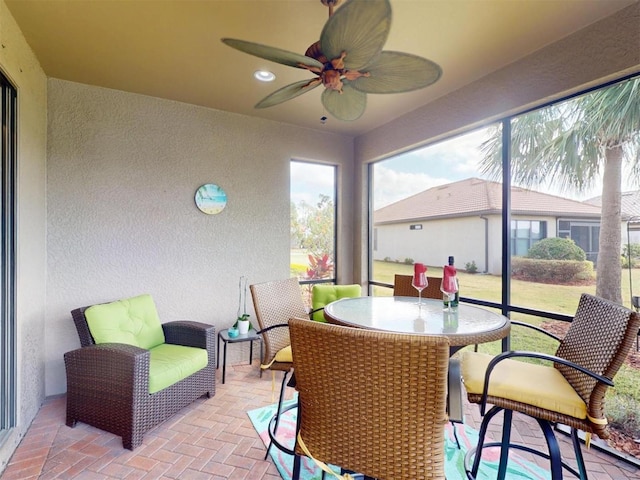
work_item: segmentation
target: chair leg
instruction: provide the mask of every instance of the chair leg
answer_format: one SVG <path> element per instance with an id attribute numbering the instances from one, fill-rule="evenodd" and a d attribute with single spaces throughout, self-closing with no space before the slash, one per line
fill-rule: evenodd
<path id="1" fill-rule="evenodd" d="M 300 478 L 301 466 L 301 459 L 300 455 L 295 454 L 294 457 L 293 469 L 292 476 L 292 480 L 299 480 Z M 324 473 L 323 475 L 323 480 L 324 478 Z"/>
<path id="2" fill-rule="evenodd" d="M 275 424 L 273 432 L 274 437 L 276 435 L 280 418 L 284 396 L 287 378 L 289 372 L 285 371 L 284 373 L 280 391 L 280 395 L 277 408 L 276 415 L 275 413 L 276 419 Z M 272 446 L 272 442 L 270 442 L 267 448 L 265 456 L 265 460 L 268 458 L 271 446 Z"/>
<path id="3" fill-rule="evenodd" d="M 536 419 L 542 430 L 548 447 L 551 472 L 553 480 L 562 480 L 563 476 L 561 454 L 559 445 L 552 428 L 549 422 L 545 420 Z"/>
<path id="4" fill-rule="evenodd" d="M 581 447 L 580 442 L 578 436 L 578 430 L 572 427 L 571 432 L 571 436 L 575 454 L 577 465 L 579 472 L 579 476 L 580 480 L 587 480 L 587 474 Z"/>
<path id="5" fill-rule="evenodd" d="M 501 409 L 497 407 L 493 407 L 484 415 L 479 432 L 479 438 L 477 446 L 469 450 L 465 456 L 464 461 L 465 470 L 474 478 L 476 477 L 478 472 L 486 435 L 490 421 L 495 415 L 501 411 Z M 473 456 L 473 464 L 471 470 L 468 469 L 469 462 Z"/>
<path id="6" fill-rule="evenodd" d="M 504 410 L 502 435 L 500 457 L 497 479 L 500 480 L 504 480 L 506 476 L 509 451 L 513 412 L 506 409 Z"/>
<path id="7" fill-rule="evenodd" d="M 484 415 L 480 428 L 477 446 L 467 451 L 464 460 L 464 467 L 468 480 L 474 480 L 477 476 L 482 455 L 483 448 L 496 447 L 501 448 L 497 477 L 498 480 L 504 480 L 506 475 L 509 448 L 512 448 L 534 454 L 550 461 L 550 472 L 552 480 L 563 480 L 563 469 L 565 469 L 580 480 L 588 480 L 577 429 L 571 428 L 571 435 L 578 471 L 563 461 L 559 445 L 552 426 L 551 422 L 534 417 L 544 434 L 549 454 L 524 445 L 511 443 L 510 439 L 513 411 L 494 406 Z M 485 443 L 485 438 L 490 421 L 499 411 L 504 411 L 503 429 L 501 442 L 491 442 Z M 473 457 L 473 463 L 470 469 L 469 466 Z"/>

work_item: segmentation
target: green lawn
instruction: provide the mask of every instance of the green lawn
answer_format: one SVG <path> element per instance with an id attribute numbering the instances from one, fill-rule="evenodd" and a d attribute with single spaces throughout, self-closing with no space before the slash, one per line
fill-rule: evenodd
<path id="1" fill-rule="evenodd" d="M 570 286 L 541 284 L 516 280 L 512 280 L 512 293 L 511 300 L 512 304 L 545 311 L 556 312 L 571 315 L 575 312 L 581 292 L 595 294 L 595 285 L 585 286 Z M 464 272 L 458 272 L 461 296 L 470 297 L 497 302 L 501 301 L 501 278 L 497 276 L 480 274 L 468 274 Z M 374 276 L 376 281 L 393 284 L 393 277 L 395 273 L 411 275 L 413 271 L 413 266 L 389 262 L 374 261 Z M 624 269 L 622 273 L 622 296 L 625 306 L 630 307 L 629 278 L 628 270 Z M 632 269 L 632 276 L 635 296 L 640 294 L 640 269 Z M 434 267 L 428 266 L 428 276 L 442 276 L 442 267 Z M 373 294 L 383 296 L 392 294 L 391 289 L 376 287 Z"/>

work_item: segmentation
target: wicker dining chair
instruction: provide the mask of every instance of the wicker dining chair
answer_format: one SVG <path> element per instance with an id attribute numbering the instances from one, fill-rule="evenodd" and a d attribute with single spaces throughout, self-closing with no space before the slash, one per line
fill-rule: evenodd
<path id="1" fill-rule="evenodd" d="M 393 296 L 413 296 L 418 297 L 418 292 L 412 285 L 412 281 L 413 277 L 410 275 L 404 275 L 396 274 L 394 278 Z M 443 299 L 443 294 L 440 289 L 442 280 L 442 277 L 434 277 L 428 276 L 427 279 L 428 284 L 421 294 L 422 298 Z"/>
<path id="2" fill-rule="evenodd" d="M 276 428 L 278 424 L 288 378 L 293 366 L 288 321 L 292 317 L 308 317 L 308 311 L 304 304 L 298 280 L 293 277 L 283 280 L 279 280 L 250 285 L 250 291 L 259 328 L 258 334 L 261 334 L 263 343 L 263 356 L 260 367 L 261 371 L 268 370 L 272 371 L 272 378 L 275 383 L 275 372 L 282 371 L 283 375 L 275 420 Z M 266 459 L 270 449 L 269 445 L 265 457 Z"/>
<path id="3" fill-rule="evenodd" d="M 295 447 L 293 479 L 299 479 L 302 455 L 309 456 L 304 449 L 317 461 L 339 466 L 346 471 L 357 472 L 373 478 L 400 480 L 431 479 L 444 480 L 444 430 L 447 419 L 446 411 L 447 375 L 450 343 L 446 337 L 410 335 L 346 327 L 292 318 L 289 322 L 298 395 L 298 434 Z"/>
<path id="4" fill-rule="evenodd" d="M 549 459 L 552 479 L 562 479 L 563 468 L 582 480 L 586 480 L 587 476 L 578 436 L 578 430 L 585 431 L 588 439 L 592 433 L 603 439 L 609 438 L 604 408 L 605 390 L 613 384 L 612 380 L 631 349 L 640 326 L 640 315 L 618 304 L 587 294 L 582 294 L 575 316 L 566 335 L 562 340 L 539 328 L 517 322 L 511 323 L 532 328 L 558 340 L 560 343 L 555 355 L 517 351 L 505 352 L 494 357 L 482 353 L 464 352 L 461 359 L 463 381 L 470 402 L 479 404 L 483 416 L 477 448 L 466 456 L 465 467 L 474 479 L 478 472 L 483 448 L 501 446 L 498 480 L 505 479 L 509 448 L 516 448 Z M 513 412 L 519 412 L 535 419 L 544 433 L 548 453 L 526 445 L 511 443 L 510 434 Z M 564 462 L 551 425 L 562 424 L 570 427 L 577 469 Z M 483 443 L 491 419 L 502 411 L 504 412 L 502 442 Z M 546 360 L 554 364 L 537 364 L 515 360 L 522 357 Z M 494 406 L 486 413 L 487 403 Z M 473 466 L 469 467 L 473 456 Z"/>

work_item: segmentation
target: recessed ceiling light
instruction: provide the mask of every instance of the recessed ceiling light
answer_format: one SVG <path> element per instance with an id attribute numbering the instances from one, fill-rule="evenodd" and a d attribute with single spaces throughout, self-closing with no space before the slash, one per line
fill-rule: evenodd
<path id="1" fill-rule="evenodd" d="M 259 70 L 255 72 L 254 71 L 254 76 L 257 80 L 265 82 L 270 82 L 274 80 L 275 76 L 272 72 L 263 70 Z"/>

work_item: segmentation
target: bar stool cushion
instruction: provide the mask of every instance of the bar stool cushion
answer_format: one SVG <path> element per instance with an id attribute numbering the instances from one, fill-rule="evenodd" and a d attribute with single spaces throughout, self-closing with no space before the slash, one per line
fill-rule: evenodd
<path id="1" fill-rule="evenodd" d="M 507 399 L 583 419 L 587 417 L 587 409 L 586 404 L 561 373 L 554 367 L 507 359 L 499 363 L 493 371 L 489 385 L 489 395 Z M 489 363 L 494 357 L 488 354 L 472 352 L 463 352 L 462 367 L 463 382 L 468 394 L 483 394 L 485 374 Z"/>

